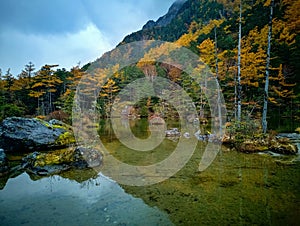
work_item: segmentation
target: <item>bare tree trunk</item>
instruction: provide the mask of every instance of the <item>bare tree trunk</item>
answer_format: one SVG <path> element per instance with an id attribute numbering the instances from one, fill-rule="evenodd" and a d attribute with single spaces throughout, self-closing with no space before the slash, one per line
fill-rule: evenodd
<path id="1" fill-rule="evenodd" d="M 217 48 L 218 50 L 217 41 L 217 30 L 216 32 L 217 27 L 215 25 L 214 29 L 214 33 L 215 37 L 214 36 L 215 40 L 215 53 L 216 67 L 216 76 L 218 79 L 218 61 Z"/>
<path id="2" fill-rule="evenodd" d="M 220 90 L 220 86 L 218 80 L 218 56 L 217 35 L 216 26 L 214 27 L 215 43 L 215 52 L 216 68 L 216 85 L 218 90 L 217 91 L 217 100 L 218 114 L 219 126 L 219 130 L 220 136 L 222 133 L 222 116 L 221 101 Z"/>
<path id="3" fill-rule="evenodd" d="M 237 121 L 237 75 L 235 72 L 234 77 L 234 120 Z"/>
<path id="4" fill-rule="evenodd" d="M 200 119 L 204 119 L 205 117 L 205 109 L 206 103 L 205 94 L 207 87 L 207 80 L 206 75 L 202 77 L 204 78 L 202 79 L 201 80 L 201 88 L 202 90 L 200 98 L 200 104 L 199 117 Z"/>
<path id="5" fill-rule="evenodd" d="M 268 97 L 269 79 L 270 58 L 271 48 L 272 29 L 273 10 L 274 4 L 274 0 L 272 0 L 270 6 L 269 28 L 268 33 L 268 44 L 267 51 L 266 68 L 265 81 L 264 98 L 264 102 L 263 111 L 262 122 L 263 132 L 266 133 L 267 129 L 267 115 Z"/>
<path id="6" fill-rule="evenodd" d="M 50 107 L 49 105 L 49 110 L 48 114 L 52 112 L 53 111 L 53 107 L 52 98 L 51 92 L 49 92 L 49 103 Z"/>
<path id="7" fill-rule="evenodd" d="M 237 121 L 239 126 L 241 119 L 241 104 L 242 106 L 241 99 L 242 88 L 241 83 L 241 45 L 242 33 L 241 35 L 242 29 L 242 0 L 240 0 L 239 18 L 239 30 L 238 47 L 238 65 L 237 84 Z"/>

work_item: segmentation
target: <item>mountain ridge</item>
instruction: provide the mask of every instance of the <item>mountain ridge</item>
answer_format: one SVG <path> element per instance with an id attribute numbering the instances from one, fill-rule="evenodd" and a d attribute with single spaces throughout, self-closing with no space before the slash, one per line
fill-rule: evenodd
<path id="1" fill-rule="evenodd" d="M 148 29 L 156 27 L 162 27 L 168 25 L 176 16 L 178 12 L 181 8 L 183 5 L 187 0 L 176 0 L 171 6 L 166 14 L 158 18 L 160 19 L 156 20 L 158 21 L 150 20 L 143 26 L 142 30 Z"/>

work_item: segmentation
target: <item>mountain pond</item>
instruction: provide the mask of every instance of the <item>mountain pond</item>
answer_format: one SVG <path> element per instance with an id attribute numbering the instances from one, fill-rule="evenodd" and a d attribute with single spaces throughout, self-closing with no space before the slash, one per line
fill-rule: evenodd
<path id="1" fill-rule="evenodd" d="M 230 150 L 223 146 L 212 163 L 206 170 L 199 172 L 198 167 L 207 142 L 198 142 L 195 151 L 185 166 L 170 178 L 156 184 L 145 186 L 132 186 L 119 184 L 104 173 L 93 169 L 77 170 L 72 170 L 48 177 L 41 177 L 23 173 L 7 180 L 1 185 L 0 196 L 0 225 L 102 225 L 130 226 L 137 225 L 190 225 L 299 225 L 300 219 L 300 155 L 292 156 L 277 155 L 273 153 L 267 153 L 245 154 Z M 100 138 L 103 144 L 115 157 L 131 164 L 150 164 L 154 161 L 160 161 L 168 157 L 178 144 L 178 140 L 165 138 L 158 147 L 145 153 L 135 153 L 120 142 L 113 133 L 110 123 L 104 120 L 100 123 L 99 132 Z M 130 127 L 132 132 L 135 136 L 143 138 L 149 135 L 147 120 L 132 120 Z M 19 158 L 16 156 L 8 156 L 12 158 Z M 173 123 L 173 127 L 180 126 Z M 192 135 L 189 139 L 195 139 Z"/>

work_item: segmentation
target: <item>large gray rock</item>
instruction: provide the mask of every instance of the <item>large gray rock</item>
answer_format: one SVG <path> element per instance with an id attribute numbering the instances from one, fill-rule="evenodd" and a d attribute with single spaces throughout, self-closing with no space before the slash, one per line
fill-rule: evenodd
<path id="1" fill-rule="evenodd" d="M 54 149 L 64 147 L 71 143 L 74 143 L 75 141 L 72 131 L 70 127 L 64 124 L 58 125 L 59 123 L 55 120 L 53 124 L 39 119 L 31 118 L 12 117 L 4 119 L 0 126 L 0 145 L 5 151 L 9 152 L 13 151 L 18 152 L 25 152 L 35 150 L 41 150 Z"/>

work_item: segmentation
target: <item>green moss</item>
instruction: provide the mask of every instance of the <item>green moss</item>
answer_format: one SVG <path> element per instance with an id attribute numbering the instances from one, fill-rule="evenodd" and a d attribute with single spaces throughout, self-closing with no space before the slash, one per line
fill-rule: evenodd
<path id="1" fill-rule="evenodd" d="M 50 126 L 54 129 L 58 128 L 56 129 L 63 129 L 67 131 L 72 131 L 72 130 L 71 126 L 70 126 L 66 124 L 62 125 L 52 125 Z"/>
<path id="2" fill-rule="evenodd" d="M 57 125 L 52 125 L 52 129 L 53 128 L 66 129 L 67 131 L 67 128 L 63 126 Z"/>
<path id="3" fill-rule="evenodd" d="M 73 133 L 72 133 L 68 131 L 64 133 L 63 133 L 56 139 L 55 144 L 59 145 L 64 146 L 71 144 L 76 143 L 75 137 L 74 137 Z"/>
<path id="4" fill-rule="evenodd" d="M 35 161 L 34 163 L 34 167 L 42 167 L 48 165 L 56 165 L 65 163 L 69 163 L 73 161 L 74 161 L 74 150 L 67 149 L 64 149 L 60 150 L 54 151 L 50 153 L 42 153 L 37 156 Z"/>
<path id="5" fill-rule="evenodd" d="M 50 129 L 61 129 L 67 132 L 62 133 L 57 139 L 56 138 L 55 144 L 61 146 L 66 146 L 70 144 L 76 143 L 75 137 L 74 137 L 71 126 L 67 125 L 68 124 L 58 125 L 53 125 L 49 123 L 48 122 L 38 118 L 35 119 L 45 126 Z"/>
<path id="6" fill-rule="evenodd" d="M 52 127 L 49 123 L 39 118 L 35 118 L 35 120 L 39 122 L 48 128 L 50 128 L 51 130 Z"/>
<path id="7" fill-rule="evenodd" d="M 71 126 L 68 125 L 63 123 L 63 125 L 53 125 L 48 122 L 38 118 L 34 118 L 38 121 L 45 126 L 50 129 L 62 129 L 67 131 L 71 131 L 72 130 Z"/>

